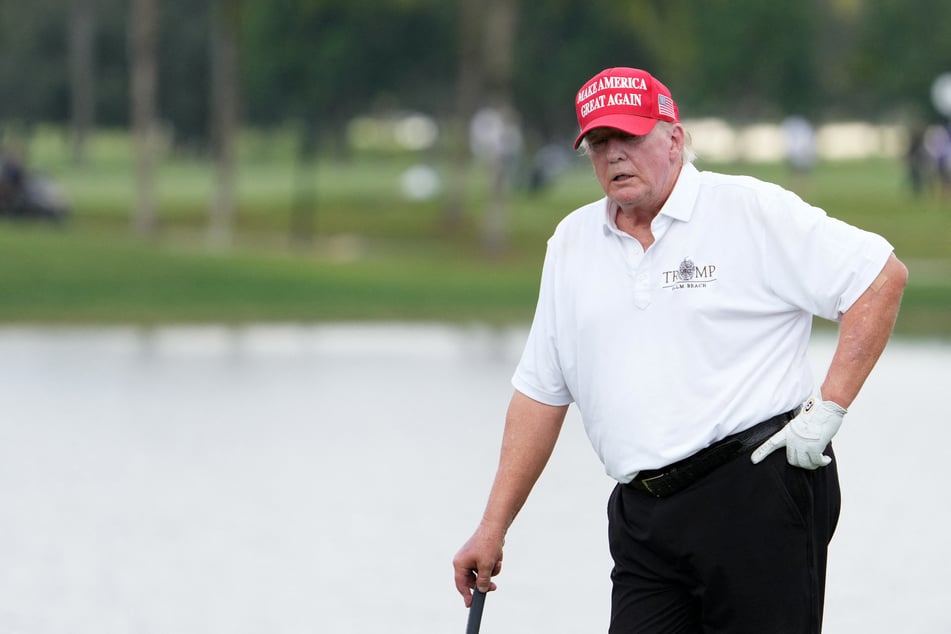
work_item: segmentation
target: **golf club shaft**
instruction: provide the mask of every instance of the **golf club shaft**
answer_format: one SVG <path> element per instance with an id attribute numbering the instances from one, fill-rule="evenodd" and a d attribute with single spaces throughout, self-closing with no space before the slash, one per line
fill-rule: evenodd
<path id="1" fill-rule="evenodd" d="M 466 634 L 479 634 L 483 610 L 486 594 L 476 589 L 474 590 L 467 623 Z"/>

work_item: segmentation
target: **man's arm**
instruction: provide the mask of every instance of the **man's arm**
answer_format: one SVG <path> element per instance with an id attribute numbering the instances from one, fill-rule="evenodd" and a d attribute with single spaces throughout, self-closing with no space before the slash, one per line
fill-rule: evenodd
<path id="1" fill-rule="evenodd" d="M 820 399 L 810 398 L 803 406 L 800 414 L 756 449 L 751 455 L 752 463 L 758 463 L 775 450 L 785 446 L 788 464 L 807 469 L 814 469 L 828 465 L 832 459 L 822 453 L 840 427 L 843 417 L 879 358 L 892 332 L 908 274 L 906 267 L 892 254 L 879 274 L 869 287 L 844 314 L 841 321 L 837 346 L 825 379 L 820 389 Z"/>
<path id="2" fill-rule="evenodd" d="M 844 314 L 840 323 L 838 342 L 833 358 L 820 391 L 824 401 L 831 401 L 847 409 L 856 397 L 880 356 L 892 332 L 908 276 L 908 270 L 893 253 L 878 276 L 869 287 Z"/>
<path id="3" fill-rule="evenodd" d="M 471 605 L 473 586 L 484 592 L 496 589 L 490 578 L 500 572 L 504 537 L 550 458 L 562 426 L 568 406 L 551 406 L 543 404 L 515 391 L 508 408 L 498 467 L 483 517 L 475 532 L 453 559 L 456 586 L 467 606 Z"/>

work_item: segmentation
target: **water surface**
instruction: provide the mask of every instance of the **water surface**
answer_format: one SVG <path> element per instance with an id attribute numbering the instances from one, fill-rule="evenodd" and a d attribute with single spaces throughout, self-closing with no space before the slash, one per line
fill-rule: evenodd
<path id="1" fill-rule="evenodd" d="M 466 613 L 452 585 L 450 559 L 479 519 L 495 466 L 510 377 L 526 333 L 520 329 L 380 324 L 362 325 L 76 329 L 1 328 L 0 337 L 0 634 L 433 633 L 464 631 Z M 951 362 L 951 345 L 895 341 L 874 372 L 836 439 L 845 504 L 830 556 L 826 633 L 951 632 L 948 610 L 951 512 L 944 482 L 951 453 L 944 396 Z M 487 602 L 482 632 L 606 632 L 610 587 L 604 506 L 611 485 L 591 451 L 573 409 L 553 459 L 508 537 L 504 571 Z M 834 342 L 820 336 L 811 349 L 817 369 L 826 365 Z"/>

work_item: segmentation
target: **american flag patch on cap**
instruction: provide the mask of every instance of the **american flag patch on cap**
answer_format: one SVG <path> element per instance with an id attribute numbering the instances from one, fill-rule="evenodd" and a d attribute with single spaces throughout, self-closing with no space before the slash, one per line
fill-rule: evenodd
<path id="1" fill-rule="evenodd" d="M 672 99 L 662 94 L 658 94 L 658 114 L 665 116 L 672 118 L 675 118 L 674 107 Z"/>

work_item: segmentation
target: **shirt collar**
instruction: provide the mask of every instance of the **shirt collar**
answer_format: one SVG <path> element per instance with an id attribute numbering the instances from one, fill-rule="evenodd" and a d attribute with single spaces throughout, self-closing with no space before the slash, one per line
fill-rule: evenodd
<path id="1" fill-rule="evenodd" d="M 684 163 L 675 186 L 660 212 L 674 219 L 686 222 L 690 220 L 694 208 L 694 204 L 699 192 L 700 182 L 700 173 L 692 163 Z"/>

